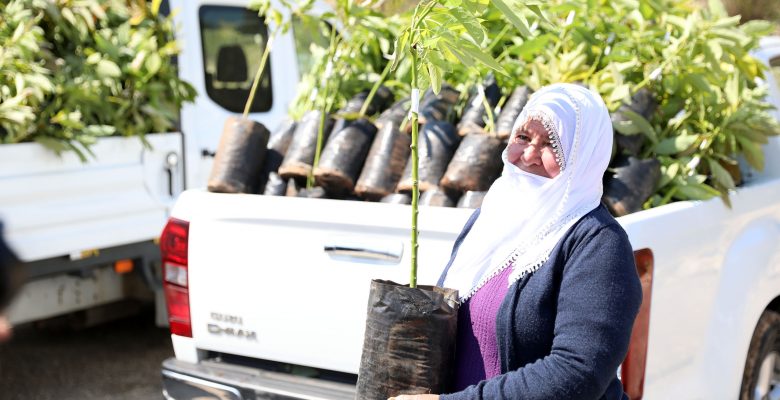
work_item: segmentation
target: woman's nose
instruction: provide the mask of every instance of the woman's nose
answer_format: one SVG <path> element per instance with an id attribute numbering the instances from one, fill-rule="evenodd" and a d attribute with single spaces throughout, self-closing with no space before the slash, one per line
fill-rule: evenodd
<path id="1" fill-rule="evenodd" d="M 526 165 L 534 165 L 541 164 L 541 153 L 537 145 L 532 144 L 528 144 L 524 150 L 522 159 Z"/>

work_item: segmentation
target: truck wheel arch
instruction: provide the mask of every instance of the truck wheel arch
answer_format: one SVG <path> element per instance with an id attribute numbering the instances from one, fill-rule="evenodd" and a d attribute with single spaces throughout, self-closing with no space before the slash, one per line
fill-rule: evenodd
<path id="1" fill-rule="evenodd" d="M 770 393 L 780 392 L 780 378 L 776 370 L 780 356 L 780 313 L 768 308 L 763 312 L 753 333 L 746 359 L 739 396 L 739 400 L 752 400 L 756 398 L 764 398 Z M 768 371 L 768 369 L 774 369 L 773 373 Z M 762 365 L 768 362 L 773 365 Z"/>

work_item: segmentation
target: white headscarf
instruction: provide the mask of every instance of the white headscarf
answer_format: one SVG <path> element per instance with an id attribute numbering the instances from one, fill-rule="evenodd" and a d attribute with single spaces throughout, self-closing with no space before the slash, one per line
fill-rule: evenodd
<path id="1" fill-rule="evenodd" d="M 613 138 L 612 127 L 607 108 L 599 95 L 583 87 L 572 84 L 554 84 L 541 89 L 533 95 L 515 122 L 510 143 L 517 129 L 530 119 L 536 119 L 543 123 L 557 152 L 561 171 L 555 178 L 547 178 L 524 171 L 507 161 L 507 148 L 502 155 L 504 166 L 502 176 L 494 182 L 484 199 L 479 216 L 461 245 L 444 281 L 444 287 L 458 289 L 461 301 L 468 299 L 489 280 L 509 266 L 513 266 L 508 285 L 537 269 L 546 262 L 555 246 L 568 230 L 583 216 L 598 206 L 603 192 L 602 177 L 609 163 Z"/>

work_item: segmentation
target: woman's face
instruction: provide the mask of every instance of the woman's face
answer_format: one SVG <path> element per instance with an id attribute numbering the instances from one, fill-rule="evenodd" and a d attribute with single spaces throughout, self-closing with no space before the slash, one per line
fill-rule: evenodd
<path id="1" fill-rule="evenodd" d="M 555 178 L 560 172 L 560 168 L 556 160 L 552 145 L 549 139 L 549 134 L 541 122 L 534 120 L 529 120 L 515 131 L 510 139 L 508 146 L 508 161 L 524 171 L 549 178 Z"/>

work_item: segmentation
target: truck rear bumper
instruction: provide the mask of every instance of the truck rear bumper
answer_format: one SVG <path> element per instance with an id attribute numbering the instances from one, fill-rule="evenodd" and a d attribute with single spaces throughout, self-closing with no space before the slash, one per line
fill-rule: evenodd
<path id="1" fill-rule="evenodd" d="M 165 398 L 178 400 L 202 398 L 211 398 L 227 400 L 258 400 L 262 399 L 277 400 L 295 399 L 308 400 L 319 400 L 354 399 L 356 392 L 354 385 L 311 378 L 206 360 L 198 363 L 190 363 L 172 358 L 163 361 L 162 368 L 163 394 Z"/>

